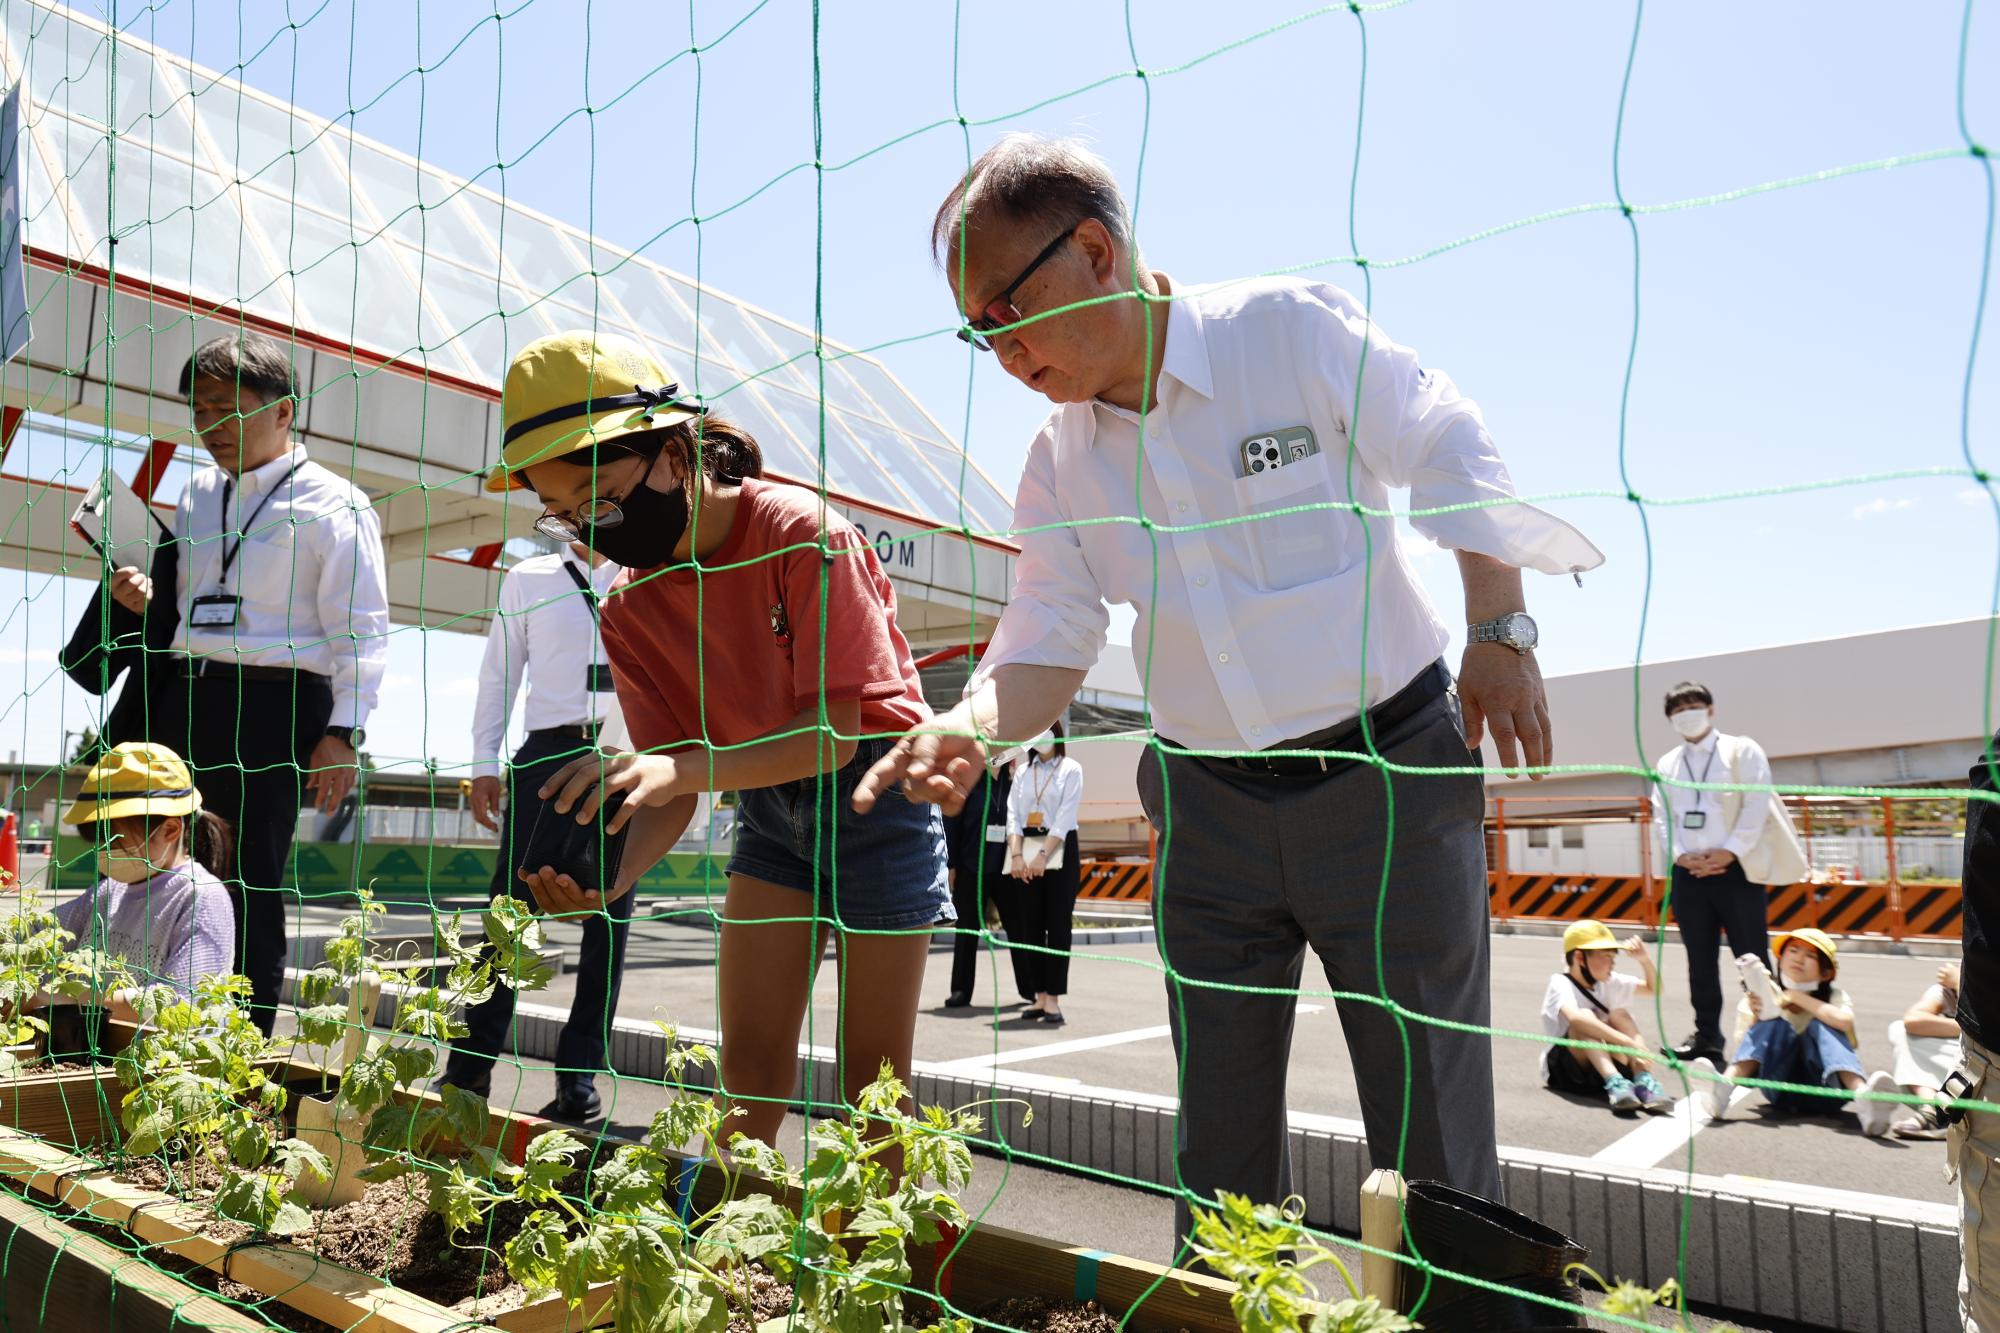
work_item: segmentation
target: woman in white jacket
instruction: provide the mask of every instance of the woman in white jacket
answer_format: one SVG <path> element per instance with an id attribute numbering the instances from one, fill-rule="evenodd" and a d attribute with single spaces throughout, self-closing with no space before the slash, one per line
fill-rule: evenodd
<path id="1" fill-rule="evenodd" d="M 1015 899 L 1014 921 L 1003 920 L 1010 946 L 1027 959 L 1022 989 L 1032 977 L 1035 1000 L 1018 1017 L 1060 1027 L 1065 1021 L 1059 1001 L 1067 989 L 1074 906 L 1080 883 L 1080 859 L 1077 831 L 1083 785 L 1082 766 L 1066 756 L 1062 723 L 1057 721 L 1052 730 L 1030 744 L 1030 755 L 1017 771 L 1010 794 L 1007 825 L 1009 874 L 1021 882 Z"/>

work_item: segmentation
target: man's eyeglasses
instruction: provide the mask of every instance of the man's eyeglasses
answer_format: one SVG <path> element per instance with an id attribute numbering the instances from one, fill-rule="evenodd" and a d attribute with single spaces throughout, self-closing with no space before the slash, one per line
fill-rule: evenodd
<path id="1" fill-rule="evenodd" d="M 537 532 L 554 541 L 565 544 L 585 542 L 587 531 L 613 528 L 622 523 L 625 514 L 619 501 L 604 498 L 591 500 L 572 513 L 542 513 L 533 524 Z M 646 473 L 642 471 L 637 484 L 643 485 Z M 628 499 L 636 485 L 625 492 Z M 650 471 L 650 460 L 645 460 L 643 455 L 635 455 L 648 463 Z"/>
<path id="2" fill-rule="evenodd" d="M 1024 316 L 1014 303 L 1014 294 L 1073 236 L 1081 223 L 1074 224 L 1054 239 L 976 316 L 967 321 L 969 327 L 959 329 L 956 336 L 980 350 L 992 351 L 990 334 L 994 330 L 1020 323 Z"/>

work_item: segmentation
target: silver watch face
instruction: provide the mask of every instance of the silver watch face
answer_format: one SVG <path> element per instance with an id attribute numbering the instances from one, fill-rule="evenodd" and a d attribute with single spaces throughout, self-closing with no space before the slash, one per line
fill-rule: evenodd
<path id="1" fill-rule="evenodd" d="M 1503 631 L 1503 642 L 1521 652 L 1533 650 L 1538 644 L 1538 625 L 1527 613 L 1514 613 L 1507 618 Z"/>

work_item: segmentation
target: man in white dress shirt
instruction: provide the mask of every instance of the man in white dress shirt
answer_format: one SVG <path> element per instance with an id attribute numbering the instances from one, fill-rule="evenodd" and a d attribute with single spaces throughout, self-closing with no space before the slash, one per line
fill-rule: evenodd
<path id="1" fill-rule="evenodd" d="M 543 805 L 537 789 L 555 770 L 595 745 L 615 706 L 615 693 L 596 622 L 597 607 L 621 570 L 585 546 L 573 544 L 559 553 L 531 557 L 512 566 L 503 578 L 479 677 L 473 732 L 475 764 L 470 806 L 480 824 L 503 832 L 491 893 L 529 897 L 517 875 L 519 850 L 525 847 Z M 540 1114 L 577 1124 L 595 1118 L 602 1106 L 593 1081 L 604 1065 L 610 1021 L 616 1009 L 633 894 L 627 893 L 584 918 L 572 1010 L 557 1043 L 557 1099 Z M 513 989 L 501 986 L 467 1014 L 468 1036 L 453 1044 L 442 1080 L 489 1097 L 493 1065 L 508 1038 L 515 1000 Z M 527 681 L 524 740 L 501 777 L 501 747 L 524 675 Z"/>
<path id="2" fill-rule="evenodd" d="M 1772 795 L 1767 789 L 1730 793 L 1656 784 L 1652 796 L 1656 835 L 1662 850 L 1674 850 L 1669 906 L 1686 952 L 1695 1028 L 1675 1051 L 1683 1060 L 1706 1058 L 1719 1066 L 1724 1063 L 1723 994 L 1716 948 L 1726 939 L 1730 958 L 1756 955 L 1770 968 L 1767 886 L 1750 882 L 1742 862 L 1764 837 Z M 1770 784 L 1772 772 L 1765 752 L 1752 738 L 1725 735 L 1714 728 L 1714 697 L 1705 685 L 1690 681 L 1675 685 L 1666 695 L 1665 710 L 1670 724 L 1685 742 L 1660 757 L 1657 772 L 1686 783 Z M 1733 822 L 1727 815 L 1730 804 L 1736 806 Z"/>
<path id="3" fill-rule="evenodd" d="M 150 688 L 147 733 L 186 757 L 205 804 L 231 822 L 235 835 L 239 901 L 236 967 L 252 982 L 251 1014 L 267 1035 L 272 1029 L 287 953 L 285 874 L 300 809 L 307 799 L 330 814 L 355 786 L 366 718 L 375 705 L 386 657 L 389 616 L 381 529 L 367 494 L 310 458 L 290 437 L 298 399 L 291 361 L 284 345 L 248 332 L 221 336 L 199 346 L 182 369 L 178 390 L 190 401 L 195 432 L 217 466 L 195 472 L 180 499 L 173 529 L 178 551 L 173 656 L 141 667 L 169 674 Z M 111 593 L 121 605 L 142 615 L 155 590 L 148 574 L 129 566 L 112 574 Z"/>
<path id="4" fill-rule="evenodd" d="M 1317 953 L 1331 987 L 1372 998 L 1338 1002 L 1375 1162 L 1499 1198 L 1489 1040 L 1399 1018 L 1372 997 L 1387 996 L 1413 1014 L 1484 1026 L 1490 1018 L 1482 782 L 1476 772 L 1385 771 L 1362 755 L 1421 770 L 1477 765 L 1468 749 L 1490 730 L 1504 764 L 1547 765 L 1553 751 L 1519 569 L 1568 575 L 1600 564 L 1599 551 L 1565 523 L 1520 502 L 1474 405 L 1370 324 L 1355 298 L 1325 283 L 1261 278 L 1205 291 L 1185 289 L 1139 259 L 1123 198 L 1104 163 L 1074 143 L 1012 135 L 982 156 L 935 216 L 933 239 L 974 343 L 1058 406 L 1029 447 L 1014 513 L 1022 546 L 1012 598 L 961 704 L 879 763 L 855 794 L 863 809 L 890 783 L 951 808 L 986 752 L 1045 728 L 1074 695 L 1105 642 L 1108 602 L 1135 608 L 1132 642 L 1158 740 L 1140 762 L 1139 793 L 1161 837 L 1154 901 L 1183 1092 L 1179 1126 L 1182 1234 L 1188 1200 L 1230 1190 L 1273 1204 L 1292 1193 L 1284 1085 L 1305 950 Z M 1458 555 L 1471 627 L 1455 693 L 1441 655 L 1450 637 L 1397 546 L 1389 489 L 1410 489 L 1409 509 L 1475 505 L 1413 519 L 1416 527 Z"/>

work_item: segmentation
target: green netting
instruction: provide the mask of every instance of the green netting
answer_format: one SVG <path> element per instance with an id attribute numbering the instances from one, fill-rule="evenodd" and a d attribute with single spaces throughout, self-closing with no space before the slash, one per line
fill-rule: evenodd
<path id="1" fill-rule="evenodd" d="M 1633 4 L 1610 128 L 1610 199 L 1544 199 L 1450 238 L 1373 226 L 1394 194 L 1366 155 L 1385 97 L 1370 40 L 1420 9 L 1413 1 L 1325 5 L 1278 21 L 1127 5 L 1075 84 L 1046 96 L 965 76 L 977 16 L 956 5 L 925 57 L 948 64 L 950 113 L 903 117 L 866 137 L 829 133 L 828 93 L 859 45 L 828 24 L 914 29 L 917 14 L 878 16 L 767 1 L 674 12 L 541 0 L 401 13 L 333 0 L 283 11 L 114 1 L 107 14 L 0 0 L 6 80 L 23 86 L 20 176 L 34 340 L 1 374 L 5 563 L 25 572 L 2 623 L 24 667 L 0 730 L 22 738 L 14 801 L 22 835 L 44 820 L 29 802 L 72 796 L 120 698 L 113 647 L 146 683 L 135 724 L 163 740 L 177 725 L 209 739 L 192 755 L 195 785 L 290 811 L 356 781 L 322 818 L 301 818 L 277 887 L 233 877 L 236 900 L 280 901 L 291 964 L 274 1040 L 248 1025 L 247 984 L 207 979 L 192 1001 L 150 998 L 135 1016 L 151 1021 L 117 1063 L 93 1063 L 130 1034 L 86 1024 L 76 1067 L 58 1078 L 25 1028 L 22 1064 L 0 1085 L 0 1121 L 35 1129 L 64 1153 L 0 1136 L 11 1191 L 69 1217 L 66 1181 L 137 1181 L 196 1205 L 173 1215 L 213 1225 L 220 1276 L 190 1278 L 271 1327 L 321 1327 L 338 1309 L 246 1268 L 268 1232 L 317 1249 L 320 1269 L 418 1267 L 458 1246 L 462 1305 L 428 1327 L 482 1327 L 527 1285 L 577 1295 L 611 1281 L 621 1327 L 716 1327 L 747 1315 L 742 1257 L 789 1277 L 792 1295 L 761 1311 L 808 1327 L 894 1328 L 893 1291 L 910 1315 L 1012 1328 L 1009 1318 L 934 1276 L 979 1261 L 980 1230 L 1027 1218 L 1081 1248 L 1050 1294 L 1097 1292 L 1101 1236 L 1074 1233 L 1058 1205 L 1021 1213 L 1019 1166 L 1208 1204 L 1140 1158 L 1136 1117 L 1008 1071 L 1007 939 L 984 918 L 1000 887 L 976 872 L 990 1059 L 935 1059 L 882 992 L 913 1005 L 932 930 L 863 928 L 834 920 L 856 851 L 827 839 L 853 774 L 806 780 L 792 810 L 818 890 L 809 909 L 731 914 L 727 865 L 737 799 L 713 800 L 633 891 L 625 990 L 617 1010 L 594 1016 L 607 1045 L 600 1095 L 613 1132 L 538 1138 L 510 1123 L 480 1147 L 487 1109 L 453 1090 L 425 1098 L 464 1008 L 500 991 L 522 993 L 493 1074 L 491 1111 L 529 1114 L 549 1094 L 563 1002 L 542 1004 L 547 929 L 574 950 L 576 926 L 487 901 L 495 861 L 511 854 L 466 816 L 487 792 L 480 760 L 506 758 L 549 689 L 518 629 L 594 602 L 587 653 L 605 660 L 594 598 L 564 585 L 507 603 L 498 589 L 559 544 L 535 530 L 541 506 L 480 489 L 501 448 L 509 359 L 539 337 L 579 328 L 631 341 L 683 394 L 739 424 L 777 478 L 815 489 L 824 526 L 814 540 L 725 555 L 693 513 L 694 561 L 629 579 L 610 600 L 692 574 L 699 715 L 685 739 L 650 748 L 696 774 L 704 791 L 752 786 L 771 749 L 823 756 L 894 738 L 854 727 L 821 648 L 805 707 L 753 741 L 714 722 L 747 690 L 738 656 L 710 668 L 710 585 L 807 559 L 818 567 L 811 621 L 774 604 L 771 631 L 788 648 L 797 629 L 825 646 L 841 627 L 827 593 L 871 552 L 892 582 L 919 658 L 976 656 L 1005 604 L 1011 545 L 1048 531 L 1135 526 L 1157 554 L 1162 542 L 1292 517 L 1361 524 L 1366 589 L 1386 524 L 1512 504 L 1514 499 L 1399 509 L 1347 500 L 1193 523 L 1149 515 L 1143 443 L 1133 473 L 1132 513 L 1017 526 L 1006 497 L 1019 440 L 983 469 L 973 458 L 1020 387 L 988 388 L 966 350 L 964 413 L 949 430 L 905 385 L 947 383 L 924 359 L 971 327 L 917 323 L 863 347 L 841 342 L 853 236 L 867 225 L 919 238 L 926 178 L 910 216 L 876 211 L 884 173 L 927 173 L 934 140 L 969 166 L 999 130 L 1056 126 L 1106 90 L 1130 91 L 1134 167 L 1125 183 L 1138 235 L 1184 229 L 1154 163 L 1185 103 L 1269 92 L 1257 71 L 1288 42 L 1325 50 L 1316 107 L 1275 96 L 1257 134 L 1296 139 L 1315 176 L 1345 181 L 1345 231 L 1329 212 L 1309 252 L 1275 253 L 1247 238 L 1233 273 L 1331 278 L 1373 317 L 1380 272 L 1417 272 L 1579 222 L 1621 220 L 1628 247 L 1606 301 L 1628 317 L 1616 403 L 1616 485 L 1538 484 L 1520 499 L 1563 507 L 1589 528 L 1622 505 L 1637 525 L 1645 560 L 1629 698 L 1630 763 L 1548 763 L 1549 775 L 1650 782 L 1662 791 L 1674 844 L 1677 813 L 1697 792 L 1900 802 L 1952 838 L 1971 798 L 1957 786 L 1692 781 L 1657 769 L 1640 663 L 1688 654 L 1651 631 L 1655 560 L 1682 558 L 1652 527 L 1662 514 L 1833 491 L 1887 500 L 1902 483 L 1955 479 L 1991 507 L 1992 479 L 1973 442 L 1982 318 L 1989 293 L 1994 185 L 1988 151 L 1974 134 L 1967 89 L 1978 86 L 1971 0 L 1955 35 L 1955 143 L 1894 143 L 1805 171 L 1708 174 L 1656 199 L 1629 186 L 1634 76 L 1646 67 L 1644 4 Z M 1742 485 L 1709 475 L 1663 490 L 1636 463 L 1651 232 L 1670 218 L 1733 220 L 1780 194 L 1816 197 L 1863 177 L 1956 171 L 1968 182 L 1960 207 L 1981 220 L 1955 414 L 1960 461 L 1921 466 L 1885 440 L 1863 463 Z M 79 493 L 112 482 L 112 515 L 143 534 L 130 549 L 147 569 L 162 543 L 134 509 L 189 524 L 173 546 L 186 569 L 240 555 L 235 582 L 279 595 L 275 644 L 239 626 L 201 651 L 315 664 L 336 682 L 328 715 L 310 690 L 272 701 L 267 680 L 235 679 L 234 715 L 92 587 L 124 561 L 90 550 L 67 532 Z M 181 362 L 206 338 L 240 328 L 278 340 L 297 375 L 293 435 L 350 492 L 308 514 L 204 483 Z M 1328 1177 L 1300 1183 L 1306 1200 L 1256 1199 L 1198 1235 L 1217 1267 L 1239 1277 L 1245 1327 L 1298 1327 L 1313 1288 L 1328 1302 L 1348 1296 L 1341 1256 L 1378 1251 L 1333 1227 Z M 1409 1068 L 1410 1036 L 1423 1028 L 1492 1038 L 1496 1071 L 1512 1078 L 1552 1042 L 1510 1012 L 1460 1023 L 1392 999 L 1389 980 L 1404 942 L 1386 930 L 1394 852 L 1371 874 L 1373 985 L 1242 987 L 1178 974 L 1159 953 L 1079 944 L 1068 952 L 1094 976 L 1165 996 L 1185 1023 L 1187 995 L 1203 988 L 1390 1013 Z M 117 942 L 99 919 L 65 952 L 43 912 L 95 881 L 102 836 L 57 836 L 38 900 L 0 931 L 0 989 L 15 1001 L 172 981 L 147 965 L 184 921 Z M 338 1223 L 291 1196 L 321 1154 L 405 1170 L 423 1197 Z M 374 674 L 414 731 L 370 726 L 353 767 L 277 756 L 285 733 L 347 720 L 339 691 Z M 470 755 L 433 717 L 459 717 L 475 682 L 474 648 L 489 632 L 512 720 L 497 755 Z M 784 1179 L 798 1194 L 786 1210 L 746 1193 L 728 1164 L 722 1105 L 805 1114 L 779 1131 L 787 1156 L 739 1147 L 735 1167 Z M 1388 758 L 1365 727 L 1359 749 L 1273 751 L 1377 769 L 1397 846 L 1399 778 L 1497 777 L 1475 755 L 1463 765 L 1411 766 Z M 364 563 L 303 587 L 327 532 L 380 532 L 386 599 L 382 624 Z M 1678 1194 L 1674 1243 L 1635 1282 L 1709 1291 L 1693 1202 Z M 134 1225 L 149 1206 L 99 1208 L 92 1226 L 138 1263 L 188 1273 L 177 1248 Z M 300 1106 L 331 1090 L 323 1062 L 343 1046 L 345 1118 L 307 1144 L 291 1138 Z M 467 155 L 467 67 L 494 58 L 491 158 Z M 805 87 L 789 146 L 746 128 L 745 100 Z M 651 972 L 691 967 L 713 978 L 703 1012 L 659 1012 Z M 582 757 L 599 780 L 627 769 L 593 737 L 551 740 L 536 772 Z M 1404 1223 L 1405 1305 L 1420 1322 L 1439 1274 Z M 79 616 L 96 614 L 92 692 L 70 685 L 63 645 Z M 1161 1271 L 1117 1322 L 1157 1328 L 1182 1279 Z M 907 1054 L 909 1085 L 853 1096 L 873 1062 L 850 1049 Z M 554 208 L 537 171 L 557 155 L 582 162 L 580 193 Z M 1248 200 L 1226 163 L 1209 163 L 1218 227 Z M 1087 307 L 1176 298 L 1131 292 L 1036 311 L 995 337 Z M 685 143 L 686 189 L 631 139 L 650 123 L 677 160 Z M 754 1051 L 732 1065 L 706 1015 L 729 1010 Z M 1160 663 L 1156 622 L 1131 646 L 1144 702 Z M 1144 733 L 1146 761 L 1231 756 Z M 1988 619 L 1979 728 L 1993 735 L 1994 621 Z M 238 397 L 212 440 L 255 430 L 264 411 Z M 1401 1165 L 1415 1106 L 1406 1071 L 1395 1142 L 1377 1148 Z M 1685 1183 L 1701 1174 L 1705 1138 L 1686 1132 L 1674 1161 Z M 1653 962 L 1672 985 L 1664 902 L 1649 929 Z M 39 1308 L 45 1327 L 100 1326 L 102 1313 Z M 1026 63 L 1069 15 L 1022 24 Z M 1352 94 L 1353 142 L 1314 120 Z M 1743 1085 L 1845 1102 L 1849 1093 L 1741 1077 Z M 1112 725 L 1072 735 L 1080 751 L 1131 740 Z M 1645 1327 L 1645 1310 L 1613 1300 L 1594 1318 Z M 1676 1059 L 1658 1062 L 1692 1096 L 1704 1076 Z M 1352 663 L 1367 664 L 1375 620 L 1365 604 Z M 814 991 L 827 943 L 839 960 L 830 996 Z M 919 1119 L 896 1110 L 900 1093 L 948 1109 Z M 1351 437 L 1341 464 L 1349 496 L 1364 461 Z M 373 1024 L 350 996 L 384 980 Z M 1050 1142 L 1046 1120 L 1088 1127 L 1067 1145 Z M 643 227 L 613 197 L 656 201 Z M 1680 1019 L 1656 991 L 1657 1035 Z M 208 509 L 171 511 L 184 484 Z M 858 74 L 894 83 L 894 57 Z M 941 710 L 959 680 L 928 682 Z"/>

